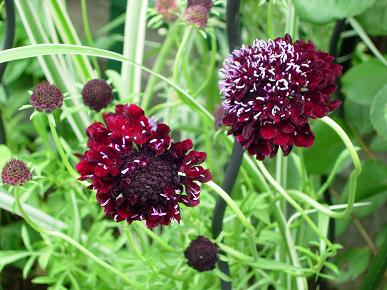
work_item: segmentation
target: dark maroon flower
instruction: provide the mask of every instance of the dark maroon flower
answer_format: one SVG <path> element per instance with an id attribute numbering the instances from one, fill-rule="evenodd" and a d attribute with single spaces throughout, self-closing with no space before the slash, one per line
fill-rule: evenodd
<path id="1" fill-rule="evenodd" d="M 156 4 L 155 6 L 158 13 L 163 16 L 163 19 L 168 22 L 173 22 L 177 20 L 178 16 L 177 14 L 178 10 L 176 3 L 176 0 L 156 0 Z"/>
<path id="2" fill-rule="evenodd" d="M 188 0 L 188 6 L 200 5 L 204 7 L 209 11 L 212 6 L 213 5 L 212 0 Z"/>
<path id="3" fill-rule="evenodd" d="M 180 210 L 179 203 L 189 206 L 195 206 L 199 204 L 200 185 L 196 182 L 208 182 L 211 178 L 211 173 L 199 165 L 206 160 L 206 153 L 192 150 L 192 141 L 188 139 L 181 142 L 171 142 L 170 129 L 165 123 L 157 124 L 157 129 L 152 130 L 149 125 L 148 119 L 141 108 L 133 105 L 116 105 L 115 113 L 102 114 L 106 125 L 98 122 L 92 124 L 87 128 L 89 150 L 84 153 L 76 167 L 81 176 L 81 180 L 89 179 L 92 183 L 89 188 L 97 190 L 97 200 L 105 210 L 105 214 L 114 218 L 117 222 L 125 220 L 129 223 L 135 220 L 145 220 L 148 227 L 150 228 L 160 225 L 169 225 L 173 219 L 180 221 Z"/>
<path id="4" fill-rule="evenodd" d="M 184 13 L 184 16 L 187 23 L 196 26 L 201 29 L 204 29 L 207 25 L 209 14 L 209 10 L 205 7 L 201 5 L 194 5 L 192 6 L 188 6 Z"/>
<path id="5" fill-rule="evenodd" d="M 1 173 L 2 183 L 4 184 L 13 185 L 17 185 L 21 186 L 23 185 L 32 178 L 31 173 L 24 161 L 13 159 L 9 161 L 8 161 L 3 168 Z"/>
<path id="6" fill-rule="evenodd" d="M 226 126 L 230 126 L 229 134 L 235 135 L 240 143 L 253 155 L 262 160 L 267 156 L 273 157 L 280 146 L 286 156 L 291 150 L 293 145 L 304 147 L 310 147 L 314 141 L 314 136 L 308 123 L 309 119 L 322 118 L 336 108 L 342 103 L 338 100 L 333 100 L 331 96 L 336 88 L 335 81 L 341 73 L 341 66 L 333 63 L 334 58 L 327 53 L 316 50 L 314 43 L 298 40 L 293 43 L 290 35 L 285 35 L 285 37 L 267 41 L 257 40 L 250 46 L 242 46 L 239 50 L 234 50 L 224 63 L 223 67 L 220 71 L 220 89 L 226 113 L 223 122 Z"/>
<path id="7" fill-rule="evenodd" d="M 50 84 L 46 82 L 44 82 L 37 85 L 33 91 L 33 92 L 29 99 L 30 103 L 36 110 L 45 112 L 49 113 L 56 109 L 60 108 L 63 104 L 63 99 L 64 99 L 63 95 L 58 87 Z"/>
<path id="8" fill-rule="evenodd" d="M 87 82 L 84 86 L 81 93 L 82 95 L 84 104 L 94 110 L 98 112 L 103 108 L 107 107 L 111 103 L 113 99 L 113 94 L 111 86 L 104 80 L 100 79 L 94 79 Z"/>
<path id="9" fill-rule="evenodd" d="M 189 246 L 184 253 L 187 260 L 188 265 L 200 272 L 207 271 L 214 269 L 216 264 L 218 260 L 218 249 L 216 245 L 204 236 L 199 236 L 198 238 L 192 241 Z"/>

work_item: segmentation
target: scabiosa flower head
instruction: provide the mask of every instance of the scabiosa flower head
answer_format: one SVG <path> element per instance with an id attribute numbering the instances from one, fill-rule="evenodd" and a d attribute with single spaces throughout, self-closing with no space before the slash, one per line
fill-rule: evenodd
<path id="1" fill-rule="evenodd" d="M 169 225 L 173 219 L 180 221 L 180 203 L 189 206 L 195 206 L 199 204 L 200 185 L 196 182 L 208 182 L 211 178 L 211 173 L 199 165 L 206 160 L 206 153 L 192 150 L 192 141 L 188 139 L 181 142 L 171 142 L 170 129 L 166 124 L 162 123 L 157 124 L 157 129 L 151 130 L 148 119 L 141 108 L 133 105 L 116 105 L 115 113 L 102 114 L 106 125 L 98 122 L 92 124 L 87 129 L 89 149 L 81 157 L 81 161 L 75 166 L 81 176 L 81 180 L 89 179 L 92 183 L 89 187 L 97 191 L 97 200 L 104 208 L 105 214 L 112 217 L 117 222 L 125 220 L 129 223 L 135 220 L 145 220 L 148 227 L 150 228 L 160 225 Z"/>
<path id="2" fill-rule="evenodd" d="M 63 104 L 63 99 L 64 99 L 63 95 L 58 87 L 50 84 L 46 82 L 44 82 L 37 85 L 33 91 L 33 92 L 29 99 L 31 105 L 37 110 L 43 112 L 49 113 L 56 109 L 60 108 Z"/>
<path id="3" fill-rule="evenodd" d="M 11 159 L 13 160 L 8 161 L 3 168 L 1 174 L 2 182 L 3 184 L 12 185 L 17 185 L 21 186 L 23 185 L 32 178 L 31 173 L 25 162 L 15 159 Z"/>
<path id="4" fill-rule="evenodd" d="M 207 271 L 214 269 L 216 264 L 218 260 L 218 249 L 216 245 L 204 236 L 199 236 L 198 238 L 192 241 L 189 246 L 184 253 L 187 260 L 188 265 L 200 272 Z"/>
<path id="5" fill-rule="evenodd" d="M 100 79 L 94 79 L 87 82 L 84 86 L 81 93 L 82 95 L 84 104 L 90 108 L 98 112 L 103 108 L 107 106 L 112 102 L 113 98 L 113 94 L 111 86 L 104 80 Z"/>
<path id="6" fill-rule="evenodd" d="M 204 7 L 209 11 L 212 6 L 213 5 L 212 0 L 188 0 L 188 6 L 200 5 Z"/>
<path id="7" fill-rule="evenodd" d="M 257 40 L 250 46 L 243 46 L 239 49 L 233 51 L 225 61 L 223 67 L 220 71 L 220 89 L 225 110 L 224 124 L 231 127 L 228 134 L 234 134 L 239 142 L 247 149 L 249 153 L 261 160 L 268 156 L 273 157 L 280 146 L 285 155 L 289 154 L 293 145 L 304 147 L 310 147 L 314 141 L 314 136 L 308 123 L 309 118 L 315 119 L 323 117 L 340 105 L 341 101 L 330 99 L 336 88 L 334 82 L 341 73 L 341 66 L 333 63 L 334 58 L 327 53 L 318 51 L 312 43 L 299 40 L 293 43 L 289 35 L 285 35 L 285 37 L 267 41 Z"/>
<path id="8" fill-rule="evenodd" d="M 188 6 L 185 11 L 184 13 L 184 17 L 187 23 L 198 27 L 203 30 L 207 25 L 209 14 L 209 10 L 205 7 L 201 5 L 194 5 L 192 6 Z"/>
<path id="9" fill-rule="evenodd" d="M 177 15 L 178 9 L 176 4 L 176 0 L 156 0 L 156 11 L 161 15 L 162 15 L 164 20 L 169 22 L 173 22 L 177 20 L 178 16 Z"/>

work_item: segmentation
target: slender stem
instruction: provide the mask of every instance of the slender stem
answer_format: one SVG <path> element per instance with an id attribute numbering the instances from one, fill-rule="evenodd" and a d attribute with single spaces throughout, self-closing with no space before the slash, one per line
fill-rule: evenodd
<path id="1" fill-rule="evenodd" d="M 366 242 L 373 255 L 376 256 L 377 254 L 377 249 L 375 243 L 374 243 L 364 227 L 358 218 L 354 215 L 352 215 L 352 218 L 354 225 L 357 229 L 363 238 Z"/>
<path id="2" fill-rule="evenodd" d="M 301 269 L 301 265 L 295 245 L 294 240 L 289 229 L 286 225 L 286 220 L 280 207 L 277 202 L 276 206 L 275 204 L 275 209 L 273 213 L 280 231 L 283 238 L 284 236 L 285 240 L 285 246 L 289 254 L 289 257 L 292 263 L 295 267 L 300 267 Z M 307 289 L 307 283 L 305 278 L 301 277 L 297 277 L 296 279 L 297 287 L 298 290 L 302 290 Z"/>
<path id="3" fill-rule="evenodd" d="M 210 82 L 213 76 L 213 72 L 215 67 L 216 67 L 216 63 L 217 45 L 217 39 L 215 35 L 215 31 L 212 31 L 214 32 L 209 34 L 211 39 L 211 60 L 208 66 L 208 70 L 206 70 L 206 78 L 202 83 L 200 86 L 193 94 L 194 97 L 198 96 L 207 86 Z"/>
<path id="4" fill-rule="evenodd" d="M 357 152 L 350 139 L 342 128 L 332 119 L 327 116 L 326 116 L 321 119 L 319 119 L 332 128 L 338 135 L 342 140 L 346 147 L 352 159 L 354 165 L 354 169 L 350 175 L 349 181 L 348 198 L 347 202 L 348 206 L 344 211 L 335 215 L 336 218 L 341 218 L 348 217 L 352 210 L 353 205 L 355 201 L 356 193 L 357 179 L 361 172 L 362 168 L 361 162 L 358 156 Z"/>
<path id="5" fill-rule="evenodd" d="M 212 188 L 224 201 L 234 212 L 243 225 L 252 232 L 256 232 L 254 227 L 248 220 L 239 208 L 226 191 L 225 192 L 222 188 L 212 181 L 209 182 L 205 184 Z"/>
<path id="6" fill-rule="evenodd" d="M 94 44 L 93 38 L 91 32 L 88 19 L 87 7 L 86 0 L 81 0 L 82 19 L 83 23 L 86 40 L 89 46 L 93 46 Z M 98 75 L 100 76 L 101 72 L 100 73 L 100 68 L 97 60 L 96 57 L 92 57 L 91 60 L 95 69 L 96 69 Z"/>
<path id="7" fill-rule="evenodd" d="M 5 0 L 6 22 L 6 33 L 4 42 L 3 49 L 4 50 L 12 48 L 14 39 L 15 31 L 15 18 L 14 1 L 10 0 Z M 7 64 L 7 63 L 4 63 L 0 64 L 0 81 L 1 83 Z"/>
<path id="8" fill-rule="evenodd" d="M 84 247 L 79 243 L 70 237 L 60 232 L 49 230 L 44 229 L 34 222 L 33 222 L 25 211 L 20 201 L 20 189 L 16 188 L 15 196 L 16 204 L 21 214 L 24 219 L 32 228 L 38 232 L 43 235 L 48 235 L 56 237 L 61 239 L 67 242 L 76 248 L 82 253 L 93 260 L 99 265 L 109 271 L 118 276 L 124 281 L 130 285 L 137 289 L 144 289 L 140 284 L 128 278 L 125 274 L 121 272 L 92 253 Z"/>
<path id="9" fill-rule="evenodd" d="M 6 33 L 4 42 L 3 49 L 4 50 L 12 48 L 15 32 L 15 16 L 14 1 L 12 0 L 5 0 L 6 23 Z M 6 135 L 3 120 L 1 116 L 1 110 L 0 112 L 0 144 L 5 144 L 6 142 Z M 0 85 L 2 82 L 4 73 L 5 73 L 7 62 L 5 62 L 0 64 Z"/>
<path id="10" fill-rule="evenodd" d="M 387 66 L 387 61 L 380 52 L 377 48 L 364 30 L 362 26 L 360 25 L 358 21 L 351 17 L 347 19 L 349 20 L 348 21 L 363 41 L 368 47 L 373 54 L 386 66 Z"/>
<path id="11" fill-rule="evenodd" d="M 173 39 L 177 30 L 178 25 L 172 25 L 169 30 L 167 35 L 163 43 L 152 69 L 155 72 L 160 73 L 162 70 L 169 54 L 174 44 Z M 154 88 L 157 82 L 157 79 L 155 75 L 151 75 L 148 80 L 147 84 L 141 104 L 143 109 L 146 111 L 152 99 Z"/>
<path id="12" fill-rule="evenodd" d="M 278 192 L 284 198 L 298 211 L 300 212 L 305 220 L 316 234 L 318 235 L 320 239 L 324 240 L 327 243 L 328 247 L 332 248 L 332 243 L 325 237 L 322 234 L 318 228 L 311 219 L 307 216 L 302 208 L 287 192 L 270 174 L 268 171 L 260 161 L 257 161 L 258 166 L 261 170 L 263 174 L 268 181 Z"/>
<path id="13" fill-rule="evenodd" d="M 269 38 L 273 39 L 274 38 L 273 23 L 273 0 L 269 0 L 268 4 L 267 21 L 267 29 Z"/>
<path id="14" fill-rule="evenodd" d="M 59 137 L 57 132 L 54 118 L 52 114 L 49 114 L 48 117 L 49 126 L 55 143 L 60 156 L 65 166 L 68 171 L 72 176 L 77 178 L 78 176 L 74 169 L 69 162 L 65 153 Z"/>

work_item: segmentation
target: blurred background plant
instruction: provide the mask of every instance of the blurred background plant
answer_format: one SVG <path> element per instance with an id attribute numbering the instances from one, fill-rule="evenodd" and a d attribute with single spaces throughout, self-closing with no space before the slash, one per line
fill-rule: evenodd
<path id="1" fill-rule="evenodd" d="M 106 79 L 113 86 L 114 102 L 102 111 L 111 111 L 116 103 L 137 103 L 154 119 L 172 124 L 175 139 L 193 138 L 199 149 L 208 152 L 206 166 L 212 170 L 215 182 L 222 179 L 232 145 L 224 135 L 225 128 L 216 129 L 208 112 L 214 112 L 220 102 L 218 87 L 218 70 L 228 53 L 225 25 L 225 1 L 213 1 L 205 28 L 199 29 L 186 14 L 187 1 L 146 1 L 142 0 L 112 1 L 14 0 L 16 23 L 14 47 L 40 43 L 61 43 L 90 46 L 119 53 L 128 59 L 152 69 L 150 74 L 130 63 L 85 56 L 59 54 L 20 59 L 9 62 L 0 87 L 0 112 L 5 131 L 5 143 L 0 146 L 0 169 L 11 157 L 23 158 L 32 170 L 34 179 L 23 189 L 22 200 L 28 213 L 44 227 L 62 231 L 147 289 L 219 289 L 219 279 L 230 280 L 218 269 L 200 274 L 187 266 L 183 253 L 189 242 L 200 235 L 209 236 L 215 195 L 207 187 L 203 190 L 199 207 L 182 210 L 182 224 L 149 231 L 139 221 L 130 226 L 105 219 L 93 193 L 87 190 L 68 173 L 58 154 L 46 116 L 34 113 L 30 108 L 18 110 L 28 103 L 29 92 L 44 79 L 56 84 L 66 95 L 63 109 L 54 113 L 61 144 L 72 165 L 79 159 L 74 155 L 84 150 L 86 141 L 84 131 L 92 120 L 101 120 L 101 116 L 82 104 L 81 90 L 86 81 L 96 77 Z M 256 193 L 262 186 L 254 161 L 245 159 L 232 196 L 245 215 L 261 229 L 252 239 L 231 210 L 226 211 L 224 230 L 217 241 L 223 253 L 220 258 L 230 264 L 234 289 L 297 289 L 295 277 L 306 277 L 310 289 L 383 289 L 385 282 L 387 171 L 386 157 L 387 145 L 387 69 L 385 57 L 387 26 L 387 0 L 320 1 L 316 0 L 243 0 L 241 7 L 242 42 L 249 45 L 255 38 L 266 39 L 271 35 L 281 36 L 290 29 L 288 20 L 292 18 L 294 26 L 293 38 L 312 40 L 319 49 L 328 51 L 345 67 L 337 95 L 345 103 L 335 119 L 350 135 L 352 142 L 358 146 L 363 168 L 358 181 L 356 203 L 371 202 L 368 206 L 356 207 L 350 217 L 333 222 L 323 214 L 311 215 L 322 234 L 342 245 L 336 256 L 327 258 L 326 243 L 314 233 L 303 219 L 297 219 L 291 227 L 300 261 L 300 266 L 292 264 L 288 257 L 280 257 L 277 250 L 286 247 L 272 215 L 271 205 L 266 198 L 273 190 Z M 2 186 L 0 190 L 0 264 L 2 289 L 132 289 L 116 276 L 101 268 L 71 245 L 50 236 L 38 234 L 18 217 L 9 188 Z M 285 189 L 307 189 L 313 198 L 321 203 L 346 204 L 348 188 L 347 180 L 352 166 L 341 140 L 327 125 L 317 121 L 312 124 L 317 140 L 312 148 L 293 152 L 288 160 L 287 169 L 277 175 Z M 0 2 L 0 38 L 4 41 L 6 25 L 5 1 Z M 267 160 L 263 163 L 275 176 L 277 160 Z M 290 207 L 286 209 L 288 219 L 296 212 Z M 318 188 L 327 181 L 329 186 L 320 192 Z M 308 203 L 301 203 L 305 210 L 311 209 Z M 176 89 L 176 85 L 183 87 L 187 94 Z M 155 73 L 162 74 L 169 82 L 159 78 Z M 168 9 L 156 5 L 171 5 Z"/>

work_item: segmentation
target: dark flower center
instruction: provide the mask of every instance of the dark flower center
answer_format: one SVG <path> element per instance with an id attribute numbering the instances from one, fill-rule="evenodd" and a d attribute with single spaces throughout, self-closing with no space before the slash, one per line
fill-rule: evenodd
<path id="1" fill-rule="evenodd" d="M 136 194 L 144 202 L 158 202 L 161 193 L 162 195 L 164 190 L 167 186 L 173 186 L 179 183 L 178 169 L 172 158 L 168 152 L 164 153 L 160 155 L 156 155 L 153 151 L 146 149 L 141 149 L 138 151 L 133 151 L 124 161 L 121 167 L 121 172 L 123 177 L 122 182 L 124 187 L 122 188 L 123 194 Z"/>

